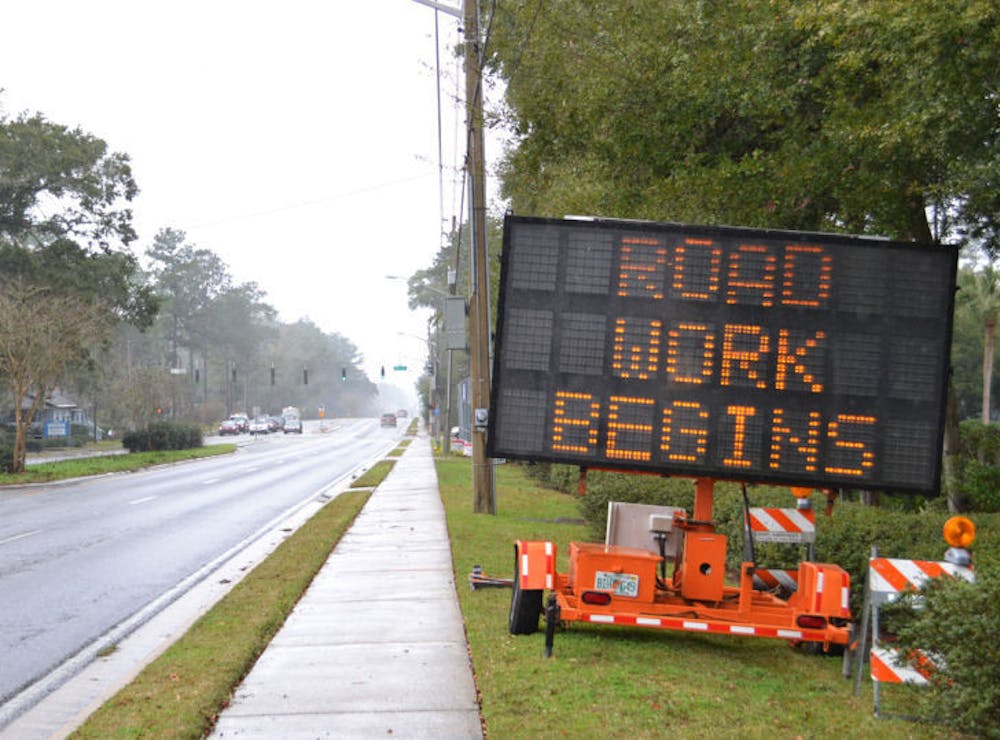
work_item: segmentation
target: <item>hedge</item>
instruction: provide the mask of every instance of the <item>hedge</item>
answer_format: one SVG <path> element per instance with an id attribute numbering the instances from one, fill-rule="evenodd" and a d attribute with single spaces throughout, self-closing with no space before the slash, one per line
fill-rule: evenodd
<path id="1" fill-rule="evenodd" d="M 168 421 L 160 421 L 149 424 L 145 429 L 127 432 L 122 439 L 123 446 L 131 452 L 139 452 L 189 449 L 203 446 L 202 429 L 197 425 Z"/>

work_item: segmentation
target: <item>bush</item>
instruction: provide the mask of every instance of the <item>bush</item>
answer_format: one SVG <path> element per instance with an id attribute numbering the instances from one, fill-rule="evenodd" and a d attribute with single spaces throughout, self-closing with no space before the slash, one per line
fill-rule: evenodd
<path id="1" fill-rule="evenodd" d="M 1000 738 L 1000 643 L 996 640 L 1000 627 L 1000 571 L 994 568 L 978 568 L 974 584 L 961 579 L 944 578 L 929 580 L 918 597 L 910 593 L 887 611 L 887 619 L 896 637 L 895 646 L 906 653 L 917 649 L 932 659 L 936 669 L 930 673 L 930 685 L 927 691 L 915 692 L 919 716 L 928 721 L 946 720 L 950 727 L 980 737 Z"/>
<path id="2" fill-rule="evenodd" d="M 127 432 L 122 439 L 123 446 L 131 452 L 138 452 L 189 449 L 203 446 L 202 430 L 196 425 L 167 421 L 160 421 L 149 424 L 145 429 Z"/>
<path id="3" fill-rule="evenodd" d="M 956 468 L 956 476 L 960 490 L 965 494 L 973 511 L 980 512 L 1000 512 L 1000 425 L 995 424 L 983 425 L 979 420 L 966 420 L 960 423 L 960 437 L 959 452 Z"/>
<path id="4" fill-rule="evenodd" d="M 0 430 L 0 473 L 10 473 L 12 469 L 13 453 L 14 441 L 13 434 L 5 430 Z"/>
<path id="5" fill-rule="evenodd" d="M 872 507 L 849 501 L 838 502 L 830 518 L 823 514 L 826 502 L 824 495 L 814 494 L 812 502 L 817 514 L 815 557 L 816 561 L 837 564 L 850 574 L 852 609 L 857 616 L 864 601 L 865 578 L 873 544 L 879 546 L 879 556 L 910 559 L 941 560 L 947 546 L 942 538 L 942 528 L 949 515 L 946 511 L 918 507 L 922 500 L 913 501 L 909 511 L 898 508 Z M 602 542 L 605 536 L 608 501 L 619 501 L 682 507 L 691 512 L 694 500 L 694 482 L 688 479 L 596 471 L 589 471 L 587 481 L 587 491 L 580 503 L 581 513 L 588 526 L 588 538 Z M 744 535 L 744 507 L 741 485 L 718 481 L 714 488 L 713 520 L 716 531 L 728 537 L 727 568 L 736 572 L 743 559 Z M 985 514 L 974 517 L 980 532 L 974 549 L 977 562 L 1000 561 L 1000 516 Z M 754 552 L 757 565 L 764 568 L 794 568 L 803 558 L 802 546 L 755 542 Z M 531 474 L 547 485 L 569 491 L 576 491 L 578 472 L 577 467 L 561 465 L 530 465 Z M 787 488 L 762 485 L 751 485 L 746 489 L 751 507 L 794 507 L 794 500 Z"/>

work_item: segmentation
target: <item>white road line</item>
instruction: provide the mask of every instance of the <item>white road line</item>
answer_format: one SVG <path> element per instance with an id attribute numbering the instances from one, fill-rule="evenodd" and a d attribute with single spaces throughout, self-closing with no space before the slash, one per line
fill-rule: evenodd
<path id="1" fill-rule="evenodd" d="M 149 496 L 142 498 L 130 501 L 129 504 L 134 505 L 150 501 L 157 498 L 154 494 L 153 496 Z"/>
<path id="2" fill-rule="evenodd" d="M 44 531 L 39 529 L 39 530 L 30 531 L 9 537 L 5 539 L 0 540 L 0 545 L 1 545 L 32 536 Z"/>
<path id="3" fill-rule="evenodd" d="M 204 485 L 208 485 L 213 484 L 218 482 L 222 479 L 220 478 L 216 478 L 212 479 L 209 479 L 202 481 L 203 486 Z"/>

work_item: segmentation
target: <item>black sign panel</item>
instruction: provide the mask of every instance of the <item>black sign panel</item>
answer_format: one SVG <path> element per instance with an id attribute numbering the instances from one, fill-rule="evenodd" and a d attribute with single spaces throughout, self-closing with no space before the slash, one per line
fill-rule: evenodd
<path id="1" fill-rule="evenodd" d="M 605 220 L 557 220 L 510 216 L 506 219 L 487 452 L 494 456 L 727 479 L 929 493 L 938 490 L 957 249 L 834 235 Z"/>

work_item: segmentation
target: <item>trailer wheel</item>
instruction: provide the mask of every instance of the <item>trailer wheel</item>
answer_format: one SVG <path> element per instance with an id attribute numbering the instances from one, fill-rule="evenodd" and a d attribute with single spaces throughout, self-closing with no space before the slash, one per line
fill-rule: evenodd
<path id="1" fill-rule="evenodd" d="M 515 568 L 509 618 L 509 631 L 511 635 L 526 634 L 532 634 L 537 631 L 539 618 L 542 611 L 543 597 L 543 590 L 521 590 L 518 575 Z"/>

